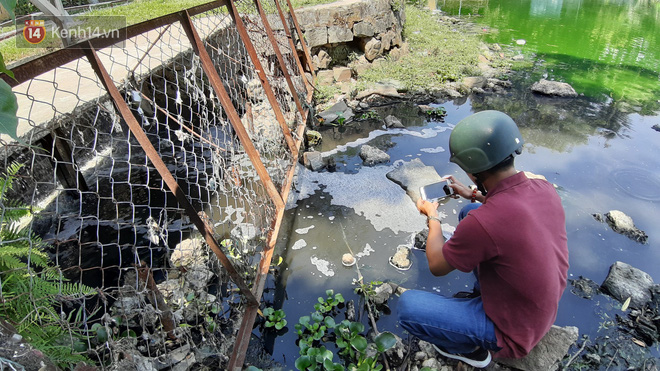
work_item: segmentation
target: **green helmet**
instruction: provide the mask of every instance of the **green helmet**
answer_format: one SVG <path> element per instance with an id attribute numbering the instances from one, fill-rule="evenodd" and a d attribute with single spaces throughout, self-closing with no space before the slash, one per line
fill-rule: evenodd
<path id="1" fill-rule="evenodd" d="M 503 112 L 492 110 L 487 110 L 468 116 L 457 124 L 450 135 L 449 144 L 451 156 L 450 161 L 456 163 L 467 173 L 475 174 L 489 169 L 500 163 L 509 156 L 521 153 L 523 142 L 521 134 L 513 119 Z"/>

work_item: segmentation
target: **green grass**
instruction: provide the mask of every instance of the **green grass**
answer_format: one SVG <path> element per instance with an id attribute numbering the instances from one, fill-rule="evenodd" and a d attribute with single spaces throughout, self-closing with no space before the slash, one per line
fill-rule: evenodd
<path id="1" fill-rule="evenodd" d="M 332 3 L 338 0 L 291 0 L 291 3 L 294 9 L 310 6 Z"/>
<path id="2" fill-rule="evenodd" d="M 209 0 L 179 0 L 175 1 L 169 0 L 136 0 L 125 5 L 107 8 L 98 9 L 84 14 L 83 18 L 87 16 L 125 16 L 127 21 L 127 25 L 131 25 L 185 9 L 198 5 L 210 2 Z"/>
<path id="3" fill-rule="evenodd" d="M 379 65 L 372 67 L 360 76 L 361 85 L 377 82 L 385 76 L 400 81 L 410 89 L 428 89 L 448 81 L 455 81 L 465 76 L 481 74 L 477 66 L 481 40 L 477 35 L 456 29 L 456 25 L 448 25 L 437 21 L 436 17 L 429 12 L 410 5 L 406 8 L 406 21 L 403 32 L 404 38 L 409 44 L 410 52 L 397 61 L 389 59 Z"/>

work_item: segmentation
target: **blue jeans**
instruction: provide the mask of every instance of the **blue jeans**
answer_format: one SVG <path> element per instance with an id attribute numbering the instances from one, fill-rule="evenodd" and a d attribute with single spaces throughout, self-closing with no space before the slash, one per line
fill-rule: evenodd
<path id="1" fill-rule="evenodd" d="M 485 313 L 481 297 L 469 299 L 449 298 L 439 294 L 418 290 L 408 290 L 401 295 L 398 306 L 398 319 L 401 326 L 413 335 L 438 346 L 451 353 L 469 353 L 475 350 L 477 346 L 490 350 L 499 350 L 495 333 L 495 326 Z M 459 221 L 463 219 L 469 211 L 478 207 L 482 204 L 472 203 L 464 207 L 459 214 Z M 479 287 L 477 282 L 475 288 Z"/>

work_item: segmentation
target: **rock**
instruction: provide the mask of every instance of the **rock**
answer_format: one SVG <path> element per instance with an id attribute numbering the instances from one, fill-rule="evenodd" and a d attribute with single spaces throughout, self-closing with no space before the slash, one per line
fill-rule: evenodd
<path id="1" fill-rule="evenodd" d="M 521 61 L 525 59 L 524 56 L 525 55 L 519 54 L 514 56 L 511 58 L 515 61 Z"/>
<path id="2" fill-rule="evenodd" d="M 417 249 L 424 250 L 426 249 L 426 243 L 428 238 L 428 234 L 429 230 L 425 229 L 415 235 L 414 240 L 413 247 Z"/>
<path id="3" fill-rule="evenodd" d="M 384 353 L 391 362 L 390 366 L 393 367 L 399 366 L 403 361 L 407 352 L 407 347 L 404 343 L 400 337 L 394 334 L 396 341 L 395 345 Z"/>
<path id="4" fill-rule="evenodd" d="M 375 294 L 372 296 L 373 302 L 377 305 L 381 305 L 387 302 L 387 301 L 394 292 L 392 287 L 389 283 L 385 283 L 373 289 Z"/>
<path id="5" fill-rule="evenodd" d="M 408 89 L 406 85 L 400 81 L 395 79 L 387 78 L 379 81 L 378 80 L 378 84 L 387 87 L 391 87 L 397 90 L 397 92 L 404 92 L 408 91 Z"/>
<path id="6" fill-rule="evenodd" d="M 345 26 L 329 26 L 327 29 L 328 39 L 328 43 L 333 44 L 340 43 L 349 42 L 353 40 L 353 33 L 350 28 L 346 28 Z"/>
<path id="7" fill-rule="evenodd" d="M 390 115 L 385 118 L 386 127 L 389 128 L 405 128 L 405 127 L 400 120 L 396 117 L 392 115 Z"/>
<path id="8" fill-rule="evenodd" d="M 335 123 L 338 123 L 339 118 L 343 118 L 344 122 L 350 121 L 354 117 L 354 112 L 348 106 L 345 100 L 341 99 L 336 103 L 332 106 L 319 114 L 317 115 L 323 119 L 323 124 L 326 125 L 334 126 Z"/>
<path id="9" fill-rule="evenodd" d="M 528 355 L 520 359 L 512 359 L 496 358 L 497 362 L 516 369 L 533 371 L 540 370 L 557 370 L 561 363 L 561 361 L 567 353 L 570 346 L 576 342 L 578 338 L 579 332 L 578 328 L 573 326 L 561 327 L 553 325 L 549 331 L 531 351 Z"/>
<path id="10" fill-rule="evenodd" d="M 249 223 L 241 223 L 231 230 L 230 235 L 237 240 L 243 240 L 247 241 L 256 238 L 258 233 L 257 227 L 253 224 Z"/>
<path id="11" fill-rule="evenodd" d="M 389 162 L 390 156 L 385 152 L 375 147 L 370 146 L 365 144 L 361 147 L 359 156 L 363 159 L 363 163 L 368 166 L 372 166 L 376 164 Z"/>
<path id="12" fill-rule="evenodd" d="M 573 288 L 571 292 L 577 296 L 587 299 L 591 299 L 595 295 L 600 293 L 600 288 L 598 284 L 591 280 L 587 278 L 581 276 L 576 280 L 569 280 Z"/>
<path id="13" fill-rule="evenodd" d="M 620 261 L 618 261 L 611 266 L 607 277 L 601 286 L 602 290 L 614 298 L 622 303 L 629 297 L 631 298 L 630 306 L 636 308 L 641 308 L 652 299 L 651 290 L 654 284 L 653 280 L 649 274 Z"/>
<path id="14" fill-rule="evenodd" d="M 421 186 L 441 181 L 442 177 L 437 173 L 434 167 L 425 165 L 420 159 L 416 158 L 387 173 L 386 177 L 400 186 L 404 189 L 415 203 L 420 196 L 419 191 Z"/>
<path id="15" fill-rule="evenodd" d="M 653 129 L 657 131 L 660 132 L 660 124 L 656 124 L 652 126 L 652 130 Z"/>
<path id="16" fill-rule="evenodd" d="M 305 167 L 313 171 L 317 171 L 322 170 L 325 166 L 321 152 L 315 151 L 310 151 L 303 153 L 303 163 Z"/>
<path id="17" fill-rule="evenodd" d="M 358 94 L 355 98 L 357 100 L 361 100 L 365 98 L 375 94 L 383 96 L 393 97 L 400 98 L 401 96 L 395 87 L 382 84 L 376 84 L 371 88 L 363 91 Z"/>
<path id="18" fill-rule="evenodd" d="M 316 27 L 308 29 L 304 32 L 304 36 L 309 48 L 313 48 L 314 47 L 328 44 L 328 32 L 327 27 Z"/>
<path id="19" fill-rule="evenodd" d="M 622 234 L 638 242 L 643 244 L 647 243 L 648 237 L 645 232 L 638 229 L 634 224 L 632 218 L 620 211 L 616 210 L 612 210 L 606 214 L 605 213 L 606 221 L 615 232 Z"/>
<path id="20" fill-rule="evenodd" d="M 320 132 L 313 130 L 308 129 L 305 133 L 307 141 L 309 146 L 314 146 L 320 144 L 322 141 L 322 136 Z"/>
<path id="21" fill-rule="evenodd" d="M 353 33 L 354 37 L 362 38 L 365 37 L 370 37 L 374 36 L 374 28 L 372 24 L 367 22 L 362 21 L 364 22 L 359 22 L 354 24 L 353 29 Z"/>
<path id="22" fill-rule="evenodd" d="M 317 83 L 320 85 L 332 85 L 334 82 L 334 74 L 332 70 L 323 70 L 317 72 Z"/>
<path id="23" fill-rule="evenodd" d="M 207 258 L 205 243 L 203 239 L 199 237 L 195 237 L 184 240 L 177 244 L 170 257 L 171 264 L 175 267 L 186 268 L 190 268 L 194 266 L 201 265 L 205 266 Z"/>
<path id="24" fill-rule="evenodd" d="M 473 77 L 467 77 L 463 78 L 463 84 L 469 89 L 477 88 L 482 89 L 484 88 L 487 82 L 486 78 L 482 76 L 475 76 Z"/>
<path id="25" fill-rule="evenodd" d="M 402 270 L 406 270 L 410 268 L 413 262 L 409 259 L 410 253 L 410 248 L 404 245 L 399 245 L 396 252 L 389 260 L 391 265 L 398 269 Z"/>
<path id="26" fill-rule="evenodd" d="M 422 362 L 422 367 L 424 367 L 432 369 L 439 369 L 440 364 L 439 363 L 435 358 L 429 358 Z"/>
<path id="27" fill-rule="evenodd" d="M 336 67 L 334 68 L 333 69 L 333 76 L 335 81 L 339 82 L 343 82 L 350 81 L 352 76 L 352 71 L 350 68 L 346 67 Z"/>
<path id="28" fill-rule="evenodd" d="M 382 54 L 382 45 L 381 41 L 375 38 L 371 38 L 368 42 L 364 43 L 363 48 L 364 53 L 367 60 L 371 62 Z"/>
<path id="29" fill-rule="evenodd" d="M 532 91 L 538 93 L 546 95 L 554 96 L 567 97 L 577 97 L 578 95 L 571 85 L 566 83 L 541 79 L 540 81 L 533 84 L 531 88 Z"/>
<path id="30" fill-rule="evenodd" d="M 331 57 L 324 49 L 320 50 L 316 56 L 318 61 L 318 64 L 316 64 L 317 68 L 321 69 L 325 69 L 329 67 L 332 61 Z"/>

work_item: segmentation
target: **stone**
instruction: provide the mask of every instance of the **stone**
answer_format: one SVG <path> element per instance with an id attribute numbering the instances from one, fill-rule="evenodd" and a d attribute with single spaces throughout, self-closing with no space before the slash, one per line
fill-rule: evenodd
<path id="1" fill-rule="evenodd" d="M 363 37 L 370 37 L 374 36 L 374 26 L 367 22 L 362 21 L 364 22 L 359 22 L 353 25 L 353 33 L 354 37 L 362 38 Z"/>
<path id="2" fill-rule="evenodd" d="M 186 268 L 190 268 L 197 265 L 206 265 L 207 255 L 205 249 L 205 243 L 203 239 L 199 237 L 194 238 L 190 238 L 182 241 L 176 245 L 170 257 L 171 264 L 175 267 Z"/>
<path id="3" fill-rule="evenodd" d="M 390 156 L 385 152 L 375 147 L 370 146 L 365 144 L 361 146 L 360 152 L 359 156 L 363 159 L 363 163 L 368 166 L 372 166 L 376 164 L 389 162 Z"/>
<path id="4" fill-rule="evenodd" d="M 367 60 L 371 62 L 378 57 L 382 55 L 382 45 L 381 41 L 375 38 L 371 38 L 370 40 L 364 43 L 363 48 L 364 53 Z"/>
<path id="5" fill-rule="evenodd" d="M 652 130 L 653 129 L 656 131 L 660 132 L 660 124 L 656 124 L 652 126 Z"/>
<path id="6" fill-rule="evenodd" d="M 348 42 L 353 41 L 353 34 L 350 28 L 346 28 L 345 26 L 331 26 L 327 28 L 328 39 L 328 43 L 333 44 Z"/>
<path id="7" fill-rule="evenodd" d="M 309 146 L 313 146 L 317 145 L 322 142 L 322 136 L 320 132 L 313 130 L 308 129 L 305 133 L 306 138 Z"/>
<path id="8" fill-rule="evenodd" d="M 354 116 L 354 112 L 346 103 L 345 99 L 341 99 L 336 103 L 322 112 L 317 115 L 323 119 L 323 125 L 334 126 L 334 123 L 338 123 L 339 118 L 343 118 L 344 123 L 351 120 Z"/>
<path id="9" fill-rule="evenodd" d="M 625 235 L 631 239 L 643 244 L 646 244 L 648 240 L 647 234 L 636 227 L 631 217 L 618 210 L 612 210 L 605 214 L 605 219 L 608 225 L 616 232 Z"/>
<path id="10" fill-rule="evenodd" d="M 568 97 L 577 97 L 578 95 L 572 86 L 567 83 L 545 80 L 547 79 L 541 79 L 540 81 L 533 84 L 531 88 L 532 91 L 538 93 L 551 96 Z"/>
<path id="11" fill-rule="evenodd" d="M 557 370 L 561 364 L 562 360 L 567 353 L 569 349 L 578 339 L 579 331 L 577 327 L 570 326 L 564 327 L 560 327 L 553 325 L 545 336 L 541 340 L 530 352 L 527 356 L 519 359 L 514 359 L 496 358 L 496 362 L 517 369 L 525 371 L 548 370 Z"/>
<path id="12" fill-rule="evenodd" d="M 372 88 L 362 91 L 354 98 L 357 100 L 361 100 L 375 94 L 387 97 L 401 98 L 401 94 L 397 90 L 395 87 L 389 86 L 382 84 L 375 84 Z"/>
<path id="13" fill-rule="evenodd" d="M 433 166 L 426 166 L 420 159 L 416 158 L 387 173 L 386 177 L 403 188 L 415 203 L 420 196 L 419 191 L 420 187 L 429 184 L 438 182 L 443 179 L 437 172 Z"/>
<path id="14" fill-rule="evenodd" d="M 392 287 L 389 283 L 384 283 L 374 289 L 374 295 L 371 297 L 376 305 L 381 305 L 387 302 L 391 295 L 393 295 L 394 291 Z"/>
<path id="15" fill-rule="evenodd" d="M 577 296 L 587 299 L 591 299 L 595 295 L 600 293 L 600 288 L 598 284 L 591 280 L 587 278 L 581 276 L 577 279 L 573 279 L 569 280 L 572 287 L 571 292 Z"/>
<path id="16" fill-rule="evenodd" d="M 246 241 L 251 240 L 257 237 L 258 233 L 257 227 L 253 224 L 249 223 L 239 223 L 236 227 L 231 230 L 230 235 L 234 238 L 238 240 L 244 240 Z"/>
<path id="17" fill-rule="evenodd" d="M 511 58 L 515 61 L 521 61 L 525 59 L 524 56 L 525 55 L 519 54 L 514 56 Z"/>
<path id="18" fill-rule="evenodd" d="M 325 69 L 329 67 L 332 61 L 331 57 L 326 51 L 322 49 L 318 53 L 315 57 L 317 57 L 318 62 L 319 63 L 315 65 L 320 69 Z"/>
<path id="19" fill-rule="evenodd" d="M 409 259 L 410 253 L 410 248 L 404 245 L 399 245 L 395 253 L 389 260 L 391 265 L 398 269 L 402 270 L 406 270 L 410 268 L 413 262 Z"/>
<path id="20" fill-rule="evenodd" d="M 350 81 L 350 80 L 352 76 L 352 71 L 350 68 L 346 67 L 335 67 L 334 69 L 333 67 L 333 72 L 334 80 L 338 82 L 345 82 Z"/>
<path id="21" fill-rule="evenodd" d="M 654 284 L 653 280 L 650 275 L 626 263 L 618 261 L 611 266 L 607 277 L 601 286 L 603 291 L 622 303 L 630 297 L 631 299 L 630 306 L 636 308 L 641 308 L 652 299 L 651 290 Z"/>
<path id="22" fill-rule="evenodd" d="M 405 127 L 400 120 L 396 117 L 392 115 L 390 115 L 385 118 L 386 127 L 389 128 L 405 128 Z"/>
<path id="23" fill-rule="evenodd" d="M 317 83 L 320 85 L 326 85 L 324 86 L 332 85 L 334 82 L 334 74 L 332 70 L 322 70 L 317 72 Z"/>
<path id="24" fill-rule="evenodd" d="M 322 155 L 319 151 L 310 151 L 303 154 L 303 163 L 305 167 L 313 171 L 317 171 L 322 170 L 325 166 Z"/>
<path id="25" fill-rule="evenodd" d="M 366 63 L 355 63 L 352 68 L 352 69 L 357 76 L 360 76 L 364 74 L 367 70 L 371 68 L 371 63 L 367 61 Z"/>
<path id="26" fill-rule="evenodd" d="M 317 27 L 315 28 L 307 29 L 304 34 L 305 39 L 307 42 L 309 48 L 311 48 L 328 44 L 328 32 L 327 27 Z"/>
<path id="27" fill-rule="evenodd" d="M 470 77 L 465 77 L 462 82 L 469 89 L 478 88 L 483 89 L 487 83 L 487 79 L 485 77 L 481 76 L 474 76 Z"/>

